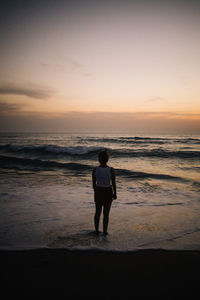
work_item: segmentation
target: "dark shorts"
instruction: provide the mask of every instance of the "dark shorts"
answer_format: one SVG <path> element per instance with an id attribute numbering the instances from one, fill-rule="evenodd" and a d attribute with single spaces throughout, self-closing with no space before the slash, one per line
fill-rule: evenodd
<path id="1" fill-rule="evenodd" d="M 113 192 L 111 187 L 106 188 L 104 187 L 95 187 L 94 198 L 95 203 L 100 204 L 98 205 L 102 205 L 111 204 L 113 200 Z"/>

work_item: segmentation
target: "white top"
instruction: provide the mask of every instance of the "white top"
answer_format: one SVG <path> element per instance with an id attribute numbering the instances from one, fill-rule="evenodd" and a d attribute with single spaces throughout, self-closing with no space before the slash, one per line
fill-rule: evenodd
<path id="1" fill-rule="evenodd" d="M 100 166 L 96 167 L 96 173 L 95 171 L 96 181 L 97 181 L 96 186 L 103 187 L 109 187 L 112 185 L 110 184 L 111 178 L 111 167 L 103 167 Z"/>

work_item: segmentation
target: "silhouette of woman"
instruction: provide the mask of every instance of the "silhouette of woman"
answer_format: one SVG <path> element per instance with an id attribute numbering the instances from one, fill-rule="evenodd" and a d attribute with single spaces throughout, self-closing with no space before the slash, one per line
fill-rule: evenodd
<path id="1" fill-rule="evenodd" d="M 94 169 L 92 173 L 92 177 L 94 193 L 94 197 L 95 205 L 96 209 L 94 219 L 95 231 L 98 236 L 99 232 L 99 224 L 102 208 L 103 206 L 103 232 L 106 236 L 108 234 L 107 230 L 109 221 L 109 214 L 111 206 L 113 199 L 117 199 L 116 186 L 115 176 L 115 172 L 113 168 L 107 165 L 109 158 L 108 152 L 105 150 L 101 150 L 98 156 L 99 161 L 100 165 L 94 168 Z"/>

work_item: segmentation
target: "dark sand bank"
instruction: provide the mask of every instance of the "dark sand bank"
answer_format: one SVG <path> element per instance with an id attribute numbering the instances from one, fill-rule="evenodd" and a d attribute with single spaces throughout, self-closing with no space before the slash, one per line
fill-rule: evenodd
<path id="1" fill-rule="evenodd" d="M 43 288 L 49 289 L 54 288 L 64 288 L 67 293 L 86 295 L 94 299 L 94 293 L 98 296 L 106 294 L 114 297 L 120 295 L 130 295 L 130 293 L 141 292 L 150 293 L 154 292 L 163 294 L 170 293 L 174 290 L 181 293 L 193 291 L 199 285 L 200 271 L 200 251 L 176 251 L 154 250 L 143 250 L 135 252 L 108 252 L 92 250 L 88 251 L 72 251 L 61 249 L 39 249 L 41 250 L 17 251 L 0 251 L 1 274 L 3 275 L 1 281 L 3 287 L 28 289 Z"/>

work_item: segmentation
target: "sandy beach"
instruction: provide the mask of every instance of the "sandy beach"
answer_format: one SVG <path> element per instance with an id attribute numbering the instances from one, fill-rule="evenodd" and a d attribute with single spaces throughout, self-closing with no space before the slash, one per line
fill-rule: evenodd
<path id="1" fill-rule="evenodd" d="M 193 291 L 198 285 L 200 265 L 200 251 L 177 251 L 155 250 L 145 250 L 133 252 L 109 252 L 93 250 L 87 251 L 59 249 L 39 249 L 37 250 L 15 251 L 1 251 L 0 257 L 1 263 L 1 271 L 3 278 L 1 282 L 3 287 L 16 288 L 34 290 L 38 288 L 43 288 L 47 291 L 56 288 L 65 290 L 67 294 L 79 295 L 95 298 L 95 296 L 106 295 L 112 298 L 119 295 L 123 295 L 125 299 L 129 295 L 137 293 L 157 293 L 163 295 L 167 295 L 173 292 L 183 293 Z"/>

